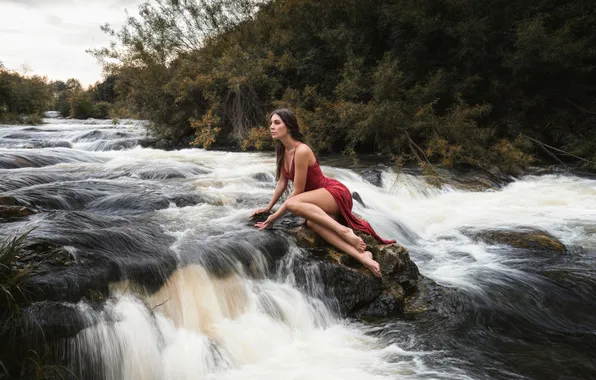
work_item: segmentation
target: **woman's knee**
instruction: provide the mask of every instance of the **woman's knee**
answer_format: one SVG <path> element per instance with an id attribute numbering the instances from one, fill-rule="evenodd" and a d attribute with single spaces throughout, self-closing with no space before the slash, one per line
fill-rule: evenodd
<path id="1" fill-rule="evenodd" d="M 287 202 L 287 210 L 296 215 L 298 215 L 298 214 L 300 210 L 300 204 L 301 202 L 294 199 L 289 199 Z"/>

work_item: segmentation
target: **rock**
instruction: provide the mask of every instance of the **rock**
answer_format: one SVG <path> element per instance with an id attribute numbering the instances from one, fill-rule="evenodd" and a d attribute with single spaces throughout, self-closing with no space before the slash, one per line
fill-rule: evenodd
<path id="1" fill-rule="evenodd" d="M 312 231 L 306 228 L 298 228 L 290 231 L 296 238 L 298 245 L 308 249 L 311 255 L 324 263 L 320 267 L 321 279 L 325 287 L 325 291 L 336 298 L 339 310 L 343 315 L 366 316 L 374 316 L 373 318 L 385 318 L 397 315 L 403 311 L 405 297 L 416 290 L 420 276 L 417 266 L 412 262 L 406 249 L 398 244 L 381 245 L 368 235 L 360 235 L 365 241 L 369 250 L 380 265 L 383 279 L 381 280 L 373 276 L 371 272 L 356 260 L 349 255 L 341 252 L 330 246 Z"/>
<path id="2" fill-rule="evenodd" d="M 63 357 L 52 355 L 52 350 L 67 338 L 73 337 L 81 331 L 100 322 L 109 323 L 117 322 L 117 316 L 113 313 L 100 313 L 106 306 L 106 302 L 89 304 L 89 309 L 96 308 L 97 312 L 82 313 L 79 305 L 44 301 L 42 302 L 35 302 L 22 309 L 2 314 L 0 318 L 0 335 L 11 343 L 0 345 L 0 355 L 2 359 L 3 375 L 14 374 L 19 374 L 19 378 L 33 379 L 40 376 L 40 363 L 56 361 L 59 365 L 55 368 L 62 368 L 66 370 L 62 375 L 52 370 L 52 376 L 42 378 L 71 378 L 72 373 L 67 368 Z"/>
<path id="3" fill-rule="evenodd" d="M 141 147 L 146 148 L 153 148 L 157 144 L 160 139 L 154 138 L 145 138 L 147 139 L 142 139 L 138 140 L 138 143 Z"/>
<path id="4" fill-rule="evenodd" d="M 15 218 L 27 216 L 34 214 L 36 212 L 26 207 L 20 206 L 10 206 L 0 205 L 0 219 L 5 218 Z"/>
<path id="5" fill-rule="evenodd" d="M 172 150 L 189 148 L 194 138 L 193 136 L 186 136 L 177 140 L 170 139 L 148 138 L 138 140 L 138 143 L 141 147 L 159 149 L 168 151 Z"/>
<path id="6" fill-rule="evenodd" d="M 275 177 L 269 173 L 257 173 L 253 175 L 251 177 L 259 182 L 264 182 L 266 183 L 275 182 Z"/>
<path id="7" fill-rule="evenodd" d="M 503 174 L 497 169 L 493 169 L 485 171 L 481 171 L 471 168 L 461 168 L 461 167 L 454 170 L 448 170 L 437 168 L 436 170 L 443 182 L 457 189 L 467 191 L 482 191 L 499 189 L 512 182 L 513 177 Z"/>
<path id="8" fill-rule="evenodd" d="M 459 299 L 464 295 L 456 289 L 444 287 L 425 277 L 421 277 L 414 292 L 411 293 L 405 300 L 403 312 L 403 317 L 409 320 L 426 321 L 435 321 L 437 317 L 451 319 L 454 324 L 457 324 L 456 319 L 466 315 L 465 313 L 461 313 L 461 305 L 467 304 Z"/>
<path id="9" fill-rule="evenodd" d="M 567 254 L 567 248 L 555 237 L 548 232 L 533 228 L 523 227 L 518 230 L 498 229 L 492 229 L 479 231 L 463 232 L 476 240 L 483 241 L 489 244 L 500 245 L 508 245 L 512 247 L 537 252 L 547 252 L 559 254 Z"/>
<path id="10" fill-rule="evenodd" d="M 373 301 L 365 307 L 357 311 L 354 315 L 358 318 L 367 321 L 372 322 L 390 317 L 397 317 L 403 312 L 403 303 L 400 303 L 390 292 L 383 292 Z"/>
<path id="11" fill-rule="evenodd" d="M 319 290 L 326 299 L 335 301 L 335 303 L 329 306 L 342 315 L 351 316 L 352 312 L 366 305 L 376 299 L 383 290 L 382 281 L 361 271 L 349 268 L 332 261 L 322 260 L 322 261 L 310 259 L 293 267 L 296 284 L 309 292 L 308 288 L 312 282 L 310 276 L 314 274 L 318 276 L 320 281 L 324 286 Z"/>
<path id="12" fill-rule="evenodd" d="M 436 314 L 436 309 L 428 302 L 437 298 L 436 292 L 447 292 L 442 286 L 435 284 L 421 275 L 415 263 L 410 259 L 408 251 L 399 244 L 382 245 L 370 236 L 358 233 L 367 244 L 367 248 L 380 265 L 383 278 L 379 280 L 366 268 L 351 256 L 332 247 L 315 233 L 304 226 L 302 218 L 287 216 L 276 223 L 275 229 L 294 237 L 298 245 L 309 253 L 299 264 L 294 264 L 294 276 L 298 285 L 308 292 L 310 284 L 315 283 L 309 276 L 317 275 L 324 288 L 317 290 L 336 302 L 333 306 L 341 315 L 368 320 L 375 320 L 415 314 L 415 310 L 428 311 L 432 314 Z M 251 223 L 267 219 L 268 215 L 258 215 Z M 420 283 L 433 285 L 421 288 Z"/>
<path id="13" fill-rule="evenodd" d="M 352 195 L 353 200 L 357 201 L 359 203 L 364 207 L 366 208 L 366 206 L 363 201 L 361 197 L 357 192 L 353 192 Z"/>
<path id="14" fill-rule="evenodd" d="M 382 170 L 378 168 L 367 168 L 361 172 L 361 176 L 367 181 L 375 186 L 380 187 L 382 187 Z"/>
<path id="15" fill-rule="evenodd" d="M 44 302 L 35 302 L 23 310 L 22 315 L 25 331 L 28 331 L 30 336 L 34 336 L 38 338 L 43 338 L 49 341 L 75 336 L 83 329 L 94 325 L 100 321 L 100 313 L 81 313 L 81 309 L 75 304 L 70 304 L 59 302 L 42 301 Z M 110 316 L 107 312 L 103 316 Z"/>
<path id="16" fill-rule="evenodd" d="M 16 205 L 18 204 L 17 200 L 13 197 L 9 196 L 0 196 L 0 205 L 4 205 L 9 206 Z"/>

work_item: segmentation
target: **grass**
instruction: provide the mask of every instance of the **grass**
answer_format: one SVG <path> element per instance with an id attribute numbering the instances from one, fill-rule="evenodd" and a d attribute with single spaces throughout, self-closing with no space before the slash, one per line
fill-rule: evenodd
<path id="1" fill-rule="evenodd" d="M 29 264 L 19 269 L 15 268 L 15 263 L 23 252 L 23 244 L 26 239 L 32 230 L 30 230 L 19 236 L 10 237 L 0 244 L 0 306 L 6 306 L 10 309 L 17 310 L 20 303 L 26 300 L 26 293 L 22 286 L 24 282 L 30 275 L 33 269 L 33 265 Z"/>

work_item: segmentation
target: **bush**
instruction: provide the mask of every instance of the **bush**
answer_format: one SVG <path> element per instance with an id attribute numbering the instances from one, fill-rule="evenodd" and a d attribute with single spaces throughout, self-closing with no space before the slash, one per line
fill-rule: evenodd
<path id="1" fill-rule="evenodd" d="M 82 91 L 74 94 L 70 99 L 70 117 L 77 119 L 85 119 L 89 118 L 93 116 L 93 105 L 87 93 Z"/>
<path id="2" fill-rule="evenodd" d="M 108 119 L 110 114 L 110 112 L 111 104 L 107 102 L 99 102 L 95 104 L 94 103 L 93 108 L 92 117 L 98 119 Z"/>

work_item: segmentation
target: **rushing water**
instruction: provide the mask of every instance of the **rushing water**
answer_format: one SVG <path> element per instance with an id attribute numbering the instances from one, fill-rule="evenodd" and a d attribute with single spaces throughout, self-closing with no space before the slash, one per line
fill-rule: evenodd
<path id="1" fill-rule="evenodd" d="M 218 152 L 193 149 L 168 152 L 137 146 L 145 131 L 139 122 L 128 122 L 115 126 L 106 121 L 47 120 L 43 127 L 0 126 L 0 196 L 10 196 L 41 213 L 2 225 L 2 237 L 35 227 L 29 238 L 50 241 L 67 249 L 71 259 L 95 269 L 85 277 L 71 268 L 52 273 L 46 278 L 55 290 L 103 276 L 112 296 L 100 310 L 82 301 L 73 306 L 91 325 L 66 342 L 66 363 L 79 378 L 134 379 L 506 379 L 576 379 L 596 377 L 596 180 L 569 175 L 527 176 L 495 191 L 474 192 L 430 186 L 420 177 L 383 171 L 383 188 L 371 185 L 353 170 L 323 165 L 324 174 L 337 178 L 362 196 L 366 209 L 355 201 L 355 210 L 369 220 L 382 236 L 395 238 L 407 248 L 423 275 L 458 292 L 455 316 L 367 325 L 333 315 L 333 300 L 322 298 L 316 268 L 311 269 L 307 291 L 298 291 L 290 269 L 304 253 L 282 234 L 254 230 L 245 220 L 252 210 L 267 203 L 274 187 L 274 159 L 271 154 Z M 468 229 L 534 227 L 549 231 L 569 248 L 568 256 L 538 255 L 475 241 L 465 233 Z M 283 256 L 276 268 L 270 268 L 266 257 L 272 253 Z"/>

